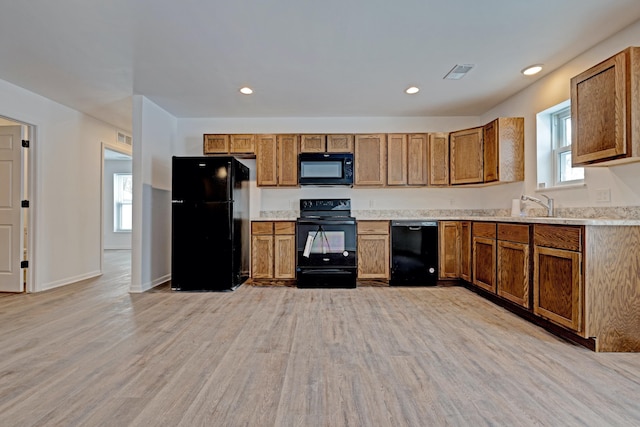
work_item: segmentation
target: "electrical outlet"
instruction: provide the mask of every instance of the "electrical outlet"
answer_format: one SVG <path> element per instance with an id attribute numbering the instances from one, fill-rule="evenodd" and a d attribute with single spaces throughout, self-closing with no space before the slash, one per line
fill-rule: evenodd
<path id="1" fill-rule="evenodd" d="M 369 200 L 369 208 L 371 208 L 375 207 L 375 203 L 374 200 Z"/>
<path id="2" fill-rule="evenodd" d="M 595 190 L 595 201 L 598 202 L 610 202 L 610 190 L 611 189 L 608 188 L 604 189 L 599 189 Z"/>

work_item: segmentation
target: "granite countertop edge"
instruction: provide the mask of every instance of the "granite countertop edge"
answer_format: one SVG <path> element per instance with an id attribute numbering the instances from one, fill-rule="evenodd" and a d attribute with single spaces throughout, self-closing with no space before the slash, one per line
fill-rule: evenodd
<path id="1" fill-rule="evenodd" d="M 539 216 L 463 215 L 433 215 L 429 214 L 423 215 L 418 212 L 416 214 L 403 212 L 396 215 L 392 215 L 388 212 L 364 211 L 355 211 L 351 214 L 358 220 L 385 220 L 389 221 L 416 220 L 432 220 L 443 221 L 447 220 L 474 221 L 480 221 L 518 223 L 573 225 L 620 226 L 640 226 L 640 219 L 598 218 L 549 217 Z M 297 211 L 262 211 L 259 218 L 251 218 L 252 221 L 289 221 L 296 220 L 298 213 Z"/>

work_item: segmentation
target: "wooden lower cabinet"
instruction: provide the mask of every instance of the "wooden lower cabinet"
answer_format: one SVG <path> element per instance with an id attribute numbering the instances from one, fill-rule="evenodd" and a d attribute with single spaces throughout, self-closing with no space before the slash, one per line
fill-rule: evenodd
<path id="1" fill-rule="evenodd" d="M 390 254 L 389 221 L 357 221 L 357 241 L 358 261 L 357 272 L 358 278 L 367 279 L 389 279 L 390 275 Z"/>
<path id="2" fill-rule="evenodd" d="M 535 246 L 534 251 L 535 262 L 534 279 L 534 313 L 577 332 L 582 330 L 582 277 L 580 269 L 581 259 L 581 254 L 577 252 L 559 249 Z"/>
<path id="3" fill-rule="evenodd" d="M 488 291 L 495 293 L 496 289 L 496 223 L 490 222 L 473 222 L 472 227 L 472 243 L 473 241 L 472 258 L 473 262 L 472 269 L 473 284 Z"/>
<path id="4" fill-rule="evenodd" d="M 460 262 L 461 242 L 460 238 L 461 226 L 461 221 L 439 221 L 439 279 L 456 279 L 460 277 Z"/>
<path id="5" fill-rule="evenodd" d="M 534 290 L 533 307 L 534 313 L 555 323 L 580 333 L 583 329 L 583 279 L 581 267 L 584 236 L 582 226 L 561 226 L 542 224 L 535 224 L 534 229 Z"/>
<path id="6" fill-rule="evenodd" d="M 460 221 L 460 278 L 468 282 L 472 282 L 472 225 L 471 221 Z"/>
<path id="7" fill-rule="evenodd" d="M 251 270 L 251 277 L 254 279 L 295 279 L 295 262 L 296 258 L 295 245 L 295 222 L 291 221 L 252 221 Z"/>
<path id="8" fill-rule="evenodd" d="M 526 308 L 530 308 L 530 271 L 531 267 L 530 248 L 529 242 L 530 226 L 526 224 L 506 224 L 498 223 L 497 258 L 497 294 L 506 299 Z"/>

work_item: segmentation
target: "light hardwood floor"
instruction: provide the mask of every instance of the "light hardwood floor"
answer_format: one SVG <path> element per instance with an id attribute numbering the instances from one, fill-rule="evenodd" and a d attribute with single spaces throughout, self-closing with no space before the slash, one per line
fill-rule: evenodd
<path id="1" fill-rule="evenodd" d="M 520 426 L 625 426 L 640 425 L 640 354 L 595 353 L 563 341 L 461 287 L 423 288 L 362 287 L 355 289 L 303 289 L 243 285 L 233 293 L 177 293 L 164 286 L 143 294 L 128 294 L 129 266 L 126 252 L 108 253 L 113 266 L 100 278 L 37 294 L 8 295 L 0 298 L 0 426 L 386 426 L 497 425 Z"/>

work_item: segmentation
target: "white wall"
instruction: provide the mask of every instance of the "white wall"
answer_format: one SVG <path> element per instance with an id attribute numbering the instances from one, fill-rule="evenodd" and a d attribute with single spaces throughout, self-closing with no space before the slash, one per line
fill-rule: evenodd
<path id="1" fill-rule="evenodd" d="M 175 139 L 177 122 L 174 117 L 143 96 L 136 94 L 133 98 L 133 175 L 134 185 L 133 202 L 132 275 L 131 292 L 142 292 L 169 280 L 171 269 L 171 157 L 174 150 L 173 143 Z"/>
<path id="2" fill-rule="evenodd" d="M 101 205 L 100 194 L 101 180 L 102 142 L 116 143 L 118 129 L 98 120 L 4 81 L 0 79 L 0 115 L 35 126 L 35 131 L 31 138 L 34 143 L 30 151 L 32 160 L 31 165 L 32 196 L 31 221 L 32 250 L 30 259 L 31 281 L 28 285 L 28 291 L 39 291 L 75 282 L 101 273 L 101 227 L 100 223 Z"/>
<path id="3" fill-rule="evenodd" d="M 119 173 L 132 173 L 132 160 L 105 160 L 104 165 L 104 200 L 103 204 L 104 242 L 103 240 L 104 249 L 131 249 L 131 232 L 114 232 L 114 174 Z"/>
<path id="4" fill-rule="evenodd" d="M 537 183 L 536 170 L 537 166 L 536 141 L 536 114 L 570 98 L 570 78 L 615 54 L 629 46 L 640 46 L 640 21 L 639 21 L 594 47 L 484 114 L 481 121 L 486 122 L 496 117 L 512 115 L 525 117 L 525 182 L 524 191 L 529 194 L 535 194 Z M 636 206 L 640 205 L 640 188 L 637 184 L 640 177 L 640 163 L 609 167 L 590 167 L 585 170 L 585 188 L 553 190 L 547 189 L 541 191 L 555 199 L 556 207 L 562 208 L 583 207 L 599 207 Z M 488 203 L 496 205 L 502 202 L 503 196 L 499 187 L 483 189 L 483 194 Z M 611 202 L 596 202 L 595 191 L 600 189 L 611 189 Z"/>

